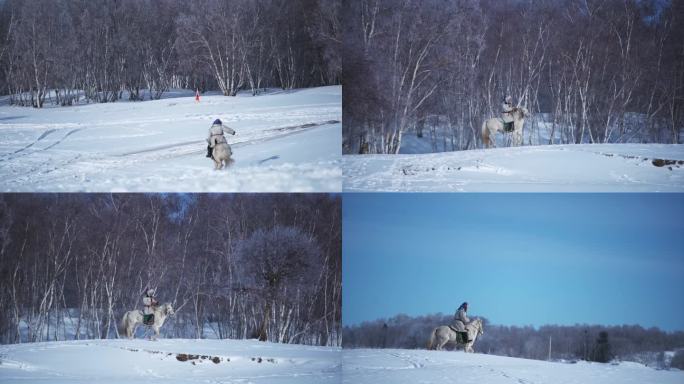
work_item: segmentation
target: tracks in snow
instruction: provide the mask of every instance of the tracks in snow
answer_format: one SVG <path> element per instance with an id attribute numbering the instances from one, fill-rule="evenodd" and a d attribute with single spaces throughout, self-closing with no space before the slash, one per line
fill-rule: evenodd
<path id="1" fill-rule="evenodd" d="M 25 146 L 15 151 L 8 154 L 3 155 L 3 157 L 7 156 L 7 157 L 11 158 L 12 155 L 18 154 L 25 151 L 33 146 L 39 142 L 52 133 L 56 131 L 56 129 L 49 129 L 45 131 L 39 136 L 39 137 L 32 142 Z M 0 159 L 0 161 L 7 160 L 5 159 Z"/>
<path id="2" fill-rule="evenodd" d="M 408 354 L 404 354 L 397 352 L 388 352 L 388 355 L 400 360 L 409 365 L 398 369 L 425 369 L 429 370 L 435 366 L 433 364 L 441 365 L 441 364 L 426 357 L 422 358 L 426 363 L 421 362 L 418 356 L 412 356 Z M 510 380 L 515 384 L 535 384 L 534 382 L 527 379 L 518 377 L 507 372 L 501 369 L 488 368 L 489 372 L 503 377 Z M 486 368 L 479 364 L 477 367 L 481 369 Z"/>
<path id="3" fill-rule="evenodd" d="M 70 136 L 77 132 L 82 130 L 84 128 L 77 128 L 69 130 L 63 137 L 57 140 L 53 143 L 43 148 L 40 148 L 33 151 L 26 151 L 35 145 L 43 141 L 47 137 L 53 133 L 58 131 L 61 129 L 52 129 L 52 128 L 45 131 L 35 140 L 29 144 L 11 153 L 5 154 L 0 157 L 0 162 L 12 160 L 35 153 L 48 150 L 56 146 L 61 143 Z"/>
<path id="4" fill-rule="evenodd" d="M 6 185 L 24 185 L 29 184 L 43 176 L 57 173 L 79 163 L 98 162 L 100 167 L 109 167 L 116 163 L 120 165 L 121 159 L 127 164 L 164 160 L 199 154 L 206 151 L 205 140 L 193 140 L 153 147 L 111 156 L 103 156 L 93 153 L 78 153 L 67 156 L 49 156 L 47 152 L 84 128 L 70 129 L 59 139 L 42 148 L 35 148 L 36 144 L 43 142 L 45 138 L 65 128 L 52 128 L 45 131 L 34 141 L 18 150 L 0 157 L 0 163 L 10 171 L 3 175 Z M 325 121 L 272 128 L 259 131 L 253 136 L 231 144 L 232 148 L 239 148 L 243 146 L 257 144 L 279 139 L 328 125 L 339 124 L 340 120 L 327 120 Z M 276 155 L 259 161 L 259 166 L 272 160 L 277 160 Z M 45 153 L 45 158 L 33 156 L 41 153 Z M 72 177 L 78 177 L 75 173 Z M 35 149 L 28 151 L 31 147 Z"/>
<path id="5" fill-rule="evenodd" d="M 232 148 L 238 148 L 246 145 L 250 145 L 274 140 L 327 125 L 340 124 L 340 120 L 330 120 L 326 121 L 267 129 L 259 132 L 262 133 L 273 133 L 258 137 L 230 143 Z M 124 157 L 139 155 L 151 154 L 159 152 L 165 152 L 167 156 L 163 157 L 171 158 L 201 153 L 206 151 L 206 148 L 196 149 L 197 145 L 207 143 L 202 139 L 170 144 L 123 153 L 117 156 Z"/>

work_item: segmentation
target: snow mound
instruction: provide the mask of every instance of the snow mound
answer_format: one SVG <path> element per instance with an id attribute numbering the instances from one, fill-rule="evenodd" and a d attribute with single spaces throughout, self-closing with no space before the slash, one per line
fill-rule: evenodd
<path id="1" fill-rule="evenodd" d="M 342 184 L 341 156 L 341 85 L 267 94 L 254 97 L 205 96 L 199 104 L 191 96 L 151 101 L 96 104 L 71 107 L 38 109 L 0 106 L 0 191 L 11 192 L 318 192 L 340 192 Z M 206 158 L 206 135 L 211 122 L 217 118 L 236 130 L 236 135 L 226 137 L 233 150 L 233 164 L 225 170 L 213 171 L 213 161 Z"/>
<path id="2" fill-rule="evenodd" d="M 228 383 L 339 383 L 341 373 L 339 348 L 317 347 L 257 342 L 253 340 L 210 340 L 164 339 L 156 342 L 144 340 L 98 340 L 17 344 L 0 346 L 0 381 L 28 383 L 37 382 L 64 383 L 115 383 L 134 382 L 157 383 L 194 383 L 199 382 Z"/>
<path id="3" fill-rule="evenodd" d="M 594 144 L 590 145 L 559 145 L 533 146 L 412 155 L 345 155 L 342 162 L 343 174 L 343 189 L 347 191 L 450 192 L 454 191 L 473 192 L 573 192 L 580 191 L 593 192 L 684 192 L 684 145 L 648 144 Z"/>
<path id="4" fill-rule="evenodd" d="M 356 349 L 343 351 L 343 383 L 366 384 L 378 384 L 389 383 L 396 384 L 429 383 L 442 384 L 447 383 L 478 384 L 562 384 L 581 383 L 585 384 L 632 383 L 636 384 L 653 383 L 663 384 L 684 382 L 684 372 L 656 370 L 637 363 L 606 364 L 582 362 L 575 364 L 560 363 L 480 354 L 466 354 L 460 351 L 395 350 L 391 349 L 380 350 Z"/>

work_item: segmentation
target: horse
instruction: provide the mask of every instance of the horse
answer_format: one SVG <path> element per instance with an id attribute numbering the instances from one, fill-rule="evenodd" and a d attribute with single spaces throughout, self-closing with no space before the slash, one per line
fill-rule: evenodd
<path id="1" fill-rule="evenodd" d="M 125 313 L 119 325 L 119 334 L 121 335 L 125 334 L 128 339 L 132 339 L 136 329 L 139 324 L 143 324 L 143 313 L 139 310 L 133 310 Z M 166 320 L 167 316 L 175 314 L 173 308 L 169 302 L 153 308 L 154 317 L 152 325 L 145 325 L 151 328 L 155 332 L 154 340 L 156 340 L 159 335 L 159 330 Z"/>
<path id="2" fill-rule="evenodd" d="M 504 125 L 501 118 L 491 118 L 484 121 L 482 125 L 482 137 L 484 146 L 488 148 L 491 146 L 496 146 L 495 141 L 495 136 L 497 132 L 504 132 Z M 525 118 L 530 115 L 527 109 L 523 107 L 516 107 L 510 112 L 513 118 L 513 145 L 518 146 L 522 145 L 523 137 L 523 129 Z"/>
<path id="3" fill-rule="evenodd" d="M 468 334 L 468 337 L 471 341 L 464 344 L 459 342 L 457 332 L 448 326 L 439 326 L 432 331 L 428 344 L 428 349 L 440 350 L 448 343 L 456 343 L 457 346 L 464 346 L 464 352 L 474 352 L 472 347 L 477 337 L 484 334 L 483 327 L 483 321 L 478 317 L 465 326 Z"/>
<path id="4" fill-rule="evenodd" d="M 215 164 L 215 170 L 224 169 L 222 168 L 227 167 L 233 162 L 232 158 L 231 160 L 232 152 L 231 148 L 226 141 L 219 143 L 215 143 L 215 144 L 212 150 L 212 159 Z M 232 128 L 225 126 L 222 127 L 224 133 L 228 133 L 235 136 L 236 132 Z"/>

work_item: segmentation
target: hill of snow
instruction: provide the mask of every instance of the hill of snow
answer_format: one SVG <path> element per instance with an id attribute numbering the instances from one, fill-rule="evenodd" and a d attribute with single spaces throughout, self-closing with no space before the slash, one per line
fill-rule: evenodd
<path id="1" fill-rule="evenodd" d="M 339 348 L 331 348 L 258 342 L 254 340 L 210 340 L 162 339 L 158 341 L 136 340 L 93 340 L 2 345 L 0 349 L 0 382 L 7 383 L 167 383 L 274 383 L 278 384 L 297 383 L 339 383 L 341 372 L 341 353 Z"/>
<path id="2" fill-rule="evenodd" d="M 567 384 L 576 383 L 589 384 L 628 383 L 641 384 L 663 384 L 684 382 L 684 372 L 656 370 L 637 363 L 624 362 L 616 365 L 584 362 L 573 364 L 549 362 L 481 354 L 466 354 L 461 351 L 443 351 L 376 349 L 343 350 L 343 383 L 356 384 L 381 384 L 385 383 L 400 384 L 429 383 L 442 384 L 450 383 L 473 384 Z"/>
<path id="3" fill-rule="evenodd" d="M 584 145 L 555 145 L 500 148 L 426 154 L 392 155 L 343 155 L 343 190 L 350 191 L 448 192 L 454 191 L 475 192 L 501 192 L 505 191 L 526 192 L 627 192 L 684 191 L 684 145 L 652 144 L 588 144 Z"/>
<path id="4" fill-rule="evenodd" d="M 192 96 L 181 93 L 162 100 L 83 105 L 70 107 L 35 109 L 23 107 L 0 106 L 0 192 L 98 192 L 125 191 L 148 192 L 230 192 L 234 191 L 259 192 L 333 192 L 341 190 L 341 85 L 284 92 L 275 92 L 259 96 L 241 95 L 237 97 L 205 96 L 197 104 Z M 217 118 L 236 130 L 236 135 L 227 137 L 232 147 L 234 163 L 227 170 L 213 171 L 213 161 L 206 158 L 206 135 L 212 121 Z"/>

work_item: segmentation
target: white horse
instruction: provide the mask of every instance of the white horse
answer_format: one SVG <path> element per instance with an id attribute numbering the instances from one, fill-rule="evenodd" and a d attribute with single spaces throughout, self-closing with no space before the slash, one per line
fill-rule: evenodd
<path id="1" fill-rule="evenodd" d="M 485 120 L 482 125 L 482 137 L 484 146 L 488 148 L 491 146 L 496 146 L 495 141 L 495 136 L 497 132 L 504 132 L 504 125 L 501 118 L 496 117 Z M 527 109 L 523 107 L 516 107 L 510 112 L 513 118 L 513 145 L 518 146 L 522 145 L 523 137 L 523 129 L 525 118 L 530 116 Z"/>
<path id="2" fill-rule="evenodd" d="M 222 169 L 229 166 L 233 161 L 231 158 L 232 154 L 232 150 L 228 143 L 224 141 L 220 143 L 215 143 L 212 152 L 212 159 L 215 164 L 215 170 Z M 224 133 L 235 135 L 236 133 L 232 128 L 225 126 L 222 127 Z"/>
<path id="3" fill-rule="evenodd" d="M 445 344 L 450 343 L 454 343 L 458 346 L 464 346 L 464 352 L 474 352 L 472 347 L 477 337 L 484 334 L 482 321 L 480 318 L 476 318 L 467 325 L 466 326 L 466 330 L 470 341 L 464 344 L 459 342 L 458 333 L 448 326 L 439 326 L 432 331 L 428 344 L 428 349 L 442 350 Z"/>
<path id="4" fill-rule="evenodd" d="M 139 324 L 143 324 L 143 313 L 139 310 L 133 310 L 125 313 L 119 325 L 119 335 L 125 335 L 129 339 L 133 338 L 136 329 Z M 155 341 L 159 335 L 159 330 L 168 316 L 174 314 L 173 306 L 169 303 L 166 303 L 159 306 L 155 307 L 153 311 L 154 315 L 153 324 L 146 326 L 151 327 L 155 334 L 154 339 Z"/>

